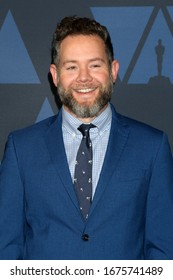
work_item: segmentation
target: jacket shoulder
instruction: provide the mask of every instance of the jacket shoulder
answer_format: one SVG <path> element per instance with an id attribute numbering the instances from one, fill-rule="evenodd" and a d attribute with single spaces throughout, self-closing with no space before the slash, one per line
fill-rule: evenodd
<path id="1" fill-rule="evenodd" d="M 118 123 L 124 126 L 128 127 L 131 133 L 137 133 L 139 136 L 140 137 L 143 135 L 149 136 L 150 135 L 154 137 L 155 134 L 156 138 L 158 136 L 163 136 L 163 134 L 166 134 L 163 131 L 151 125 L 138 120 L 136 120 L 127 116 L 122 115 L 118 113 L 116 113 L 117 115 L 117 119 Z"/>
<path id="2" fill-rule="evenodd" d="M 48 118 L 24 128 L 16 130 L 10 133 L 14 138 L 21 138 L 26 137 L 26 138 L 30 136 L 33 137 L 35 136 L 36 137 L 41 134 L 44 134 L 47 130 L 57 119 L 57 115 L 55 115 L 53 116 Z"/>

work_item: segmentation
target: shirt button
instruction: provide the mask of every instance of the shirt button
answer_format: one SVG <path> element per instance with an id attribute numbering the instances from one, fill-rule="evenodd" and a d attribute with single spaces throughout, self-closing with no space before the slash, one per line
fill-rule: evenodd
<path id="1" fill-rule="evenodd" d="M 89 235 L 87 234 L 83 234 L 82 237 L 83 240 L 85 241 L 89 241 Z"/>

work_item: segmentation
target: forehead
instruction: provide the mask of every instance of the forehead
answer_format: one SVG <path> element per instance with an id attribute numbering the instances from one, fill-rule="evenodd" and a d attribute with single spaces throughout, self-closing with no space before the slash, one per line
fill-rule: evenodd
<path id="1" fill-rule="evenodd" d="M 105 43 L 104 42 L 99 36 L 95 35 L 76 35 L 72 36 L 70 35 L 65 38 L 61 43 L 60 48 L 60 58 L 65 57 L 71 57 L 76 58 L 74 59 L 86 56 L 84 57 L 89 57 L 97 55 L 97 56 L 106 57 Z"/>

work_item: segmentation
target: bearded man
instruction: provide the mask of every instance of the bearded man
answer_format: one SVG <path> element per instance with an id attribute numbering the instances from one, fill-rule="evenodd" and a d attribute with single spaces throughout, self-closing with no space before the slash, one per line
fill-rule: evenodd
<path id="1" fill-rule="evenodd" d="M 67 17 L 58 24 L 53 36 L 52 47 L 52 62 L 50 68 L 51 75 L 62 103 L 62 107 L 56 116 L 47 119 L 28 128 L 17 131 L 10 134 L 1 167 L 0 180 L 0 259 L 78 259 L 82 260 L 95 259 L 101 260 L 114 259 L 173 259 L 173 161 L 166 135 L 162 132 L 146 125 L 118 114 L 110 102 L 119 67 L 119 63 L 114 57 L 110 36 L 106 28 L 95 21 L 87 18 Z"/>

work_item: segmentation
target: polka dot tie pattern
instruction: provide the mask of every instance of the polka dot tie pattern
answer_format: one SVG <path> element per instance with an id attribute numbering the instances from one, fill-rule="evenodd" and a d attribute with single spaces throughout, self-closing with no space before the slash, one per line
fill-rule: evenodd
<path id="1" fill-rule="evenodd" d="M 92 144 L 90 139 L 89 132 L 90 128 L 96 127 L 92 124 L 83 124 L 78 127 L 78 130 L 82 133 L 83 137 L 77 153 L 74 176 L 74 186 L 79 203 L 80 209 L 85 220 L 88 218 L 88 215 L 92 200 Z"/>

